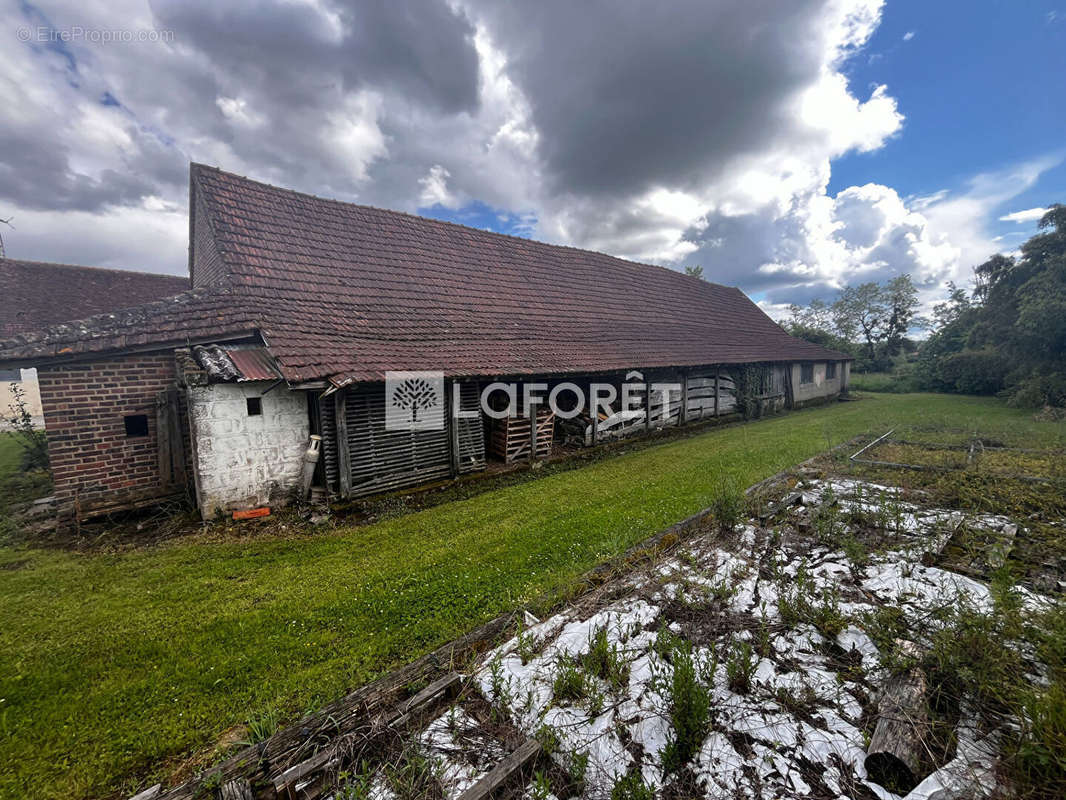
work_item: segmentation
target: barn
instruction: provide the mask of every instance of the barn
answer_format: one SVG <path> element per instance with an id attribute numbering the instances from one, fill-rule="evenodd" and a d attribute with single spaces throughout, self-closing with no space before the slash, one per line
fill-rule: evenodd
<path id="1" fill-rule="evenodd" d="M 37 367 L 60 516 L 71 521 L 191 493 L 204 516 L 286 501 L 303 490 L 301 476 L 306 450 L 321 448 L 313 479 L 315 491 L 336 498 L 358 497 L 439 481 L 501 463 L 546 457 L 560 447 L 583 447 L 650 428 L 780 411 L 834 398 L 847 389 L 850 357 L 789 336 L 738 289 L 608 255 L 502 235 L 408 214 L 319 198 L 194 164 L 190 173 L 189 290 L 137 306 L 16 335 L 0 344 L 0 368 Z"/>

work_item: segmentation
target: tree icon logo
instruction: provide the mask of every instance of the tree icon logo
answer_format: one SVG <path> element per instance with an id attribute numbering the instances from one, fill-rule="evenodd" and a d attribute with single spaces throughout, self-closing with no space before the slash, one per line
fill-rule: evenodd
<path id="1" fill-rule="evenodd" d="M 419 423 L 418 414 L 420 410 L 437 405 L 438 399 L 435 387 L 425 379 L 417 378 L 409 378 L 396 387 L 392 396 L 392 404 L 410 411 L 412 423 Z"/>
<path id="2" fill-rule="evenodd" d="M 443 372 L 420 371 L 416 372 L 386 372 L 386 430 L 444 430 L 444 389 Z"/>

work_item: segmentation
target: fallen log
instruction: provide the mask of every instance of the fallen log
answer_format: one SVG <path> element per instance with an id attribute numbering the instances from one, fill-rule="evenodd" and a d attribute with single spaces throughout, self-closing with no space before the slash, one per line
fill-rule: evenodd
<path id="1" fill-rule="evenodd" d="M 926 743 L 930 730 L 930 723 L 927 698 L 928 684 L 924 672 L 916 666 L 894 676 L 887 681 L 878 705 L 878 718 L 865 760 L 865 767 L 871 780 L 898 794 L 908 794 L 929 771 Z"/>

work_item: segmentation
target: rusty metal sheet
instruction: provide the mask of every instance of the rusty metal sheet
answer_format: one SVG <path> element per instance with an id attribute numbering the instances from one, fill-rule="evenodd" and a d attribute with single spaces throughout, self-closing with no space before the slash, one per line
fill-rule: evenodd
<path id="1" fill-rule="evenodd" d="M 240 374 L 237 381 L 277 380 L 282 376 L 273 358 L 265 347 L 258 347 L 254 348 L 222 348 Z"/>

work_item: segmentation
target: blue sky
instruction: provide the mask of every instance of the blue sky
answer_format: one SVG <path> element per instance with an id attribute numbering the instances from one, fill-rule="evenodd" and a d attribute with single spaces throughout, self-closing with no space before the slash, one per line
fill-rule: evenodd
<path id="1" fill-rule="evenodd" d="M 891 0 L 885 6 L 880 24 L 862 53 L 850 61 L 845 74 L 858 92 L 868 85 L 886 84 L 906 118 L 902 131 L 873 153 L 847 155 L 834 161 L 830 194 L 852 185 L 873 182 L 892 186 L 904 196 L 922 196 L 945 190 L 961 190 L 975 174 L 994 172 L 1041 156 L 1066 156 L 1066 3 L 1029 0 L 986 2 Z M 1039 207 L 1066 200 L 1066 164 L 1046 170 L 1034 185 L 1012 199 L 1010 210 Z M 1032 228 L 994 221 L 993 233 L 1029 234 Z"/>

